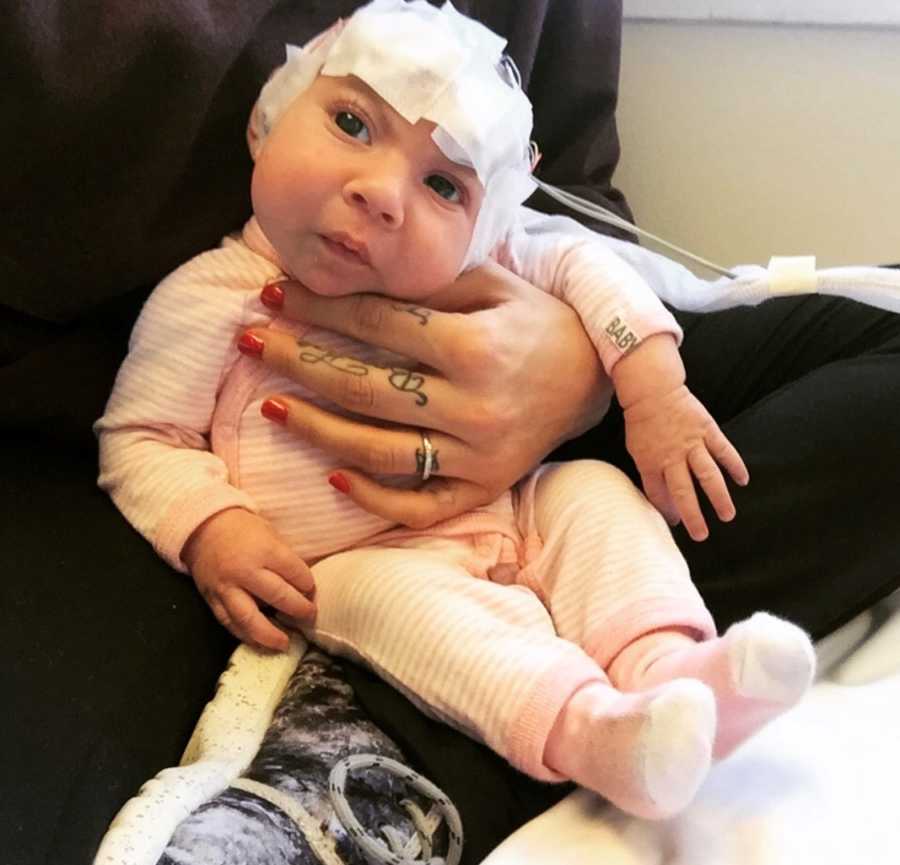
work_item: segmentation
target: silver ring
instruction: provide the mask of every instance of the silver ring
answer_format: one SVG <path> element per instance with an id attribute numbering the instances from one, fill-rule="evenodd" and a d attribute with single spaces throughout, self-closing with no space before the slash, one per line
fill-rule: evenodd
<path id="1" fill-rule="evenodd" d="M 431 475 L 434 462 L 434 449 L 430 439 L 426 431 L 421 430 L 422 450 L 422 456 L 420 465 L 422 481 L 427 481 Z"/>

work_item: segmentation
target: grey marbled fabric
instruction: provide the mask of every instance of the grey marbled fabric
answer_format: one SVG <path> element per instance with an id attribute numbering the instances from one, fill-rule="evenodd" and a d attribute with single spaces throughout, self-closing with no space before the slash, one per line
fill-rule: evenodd
<path id="1" fill-rule="evenodd" d="M 405 762 L 397 746 L 364 715 L 342 675 L 341 665 L 317 651 L 308 651 L 291 679 L 257 755 L 244 776 L 286 794 L 303 807 L 335 841 L 336 853 L 348 865 L 368 865 L 335 815 L 328 796 L 328 776 L 333 765 L 342 758 L 355 753 L 378 754 Z M 232 787 L 195 810 L 177 829 L 157 865 L 316 865 L 320 863 L 304 834 L 282 809 L 251 792 Z M 346 795 L 358 820 L 372 834 L 381 838 L 379 827 L 388 823 L 406 837 L 412 837 L 416 830 L 399 800 L 418 797 L 394 776 L 373 770 L 362 770 L 348 780 Z M 426 812 L 430 804 L 419 800 L 420 807 Z M 442 831 L 436 841 L 443 850 Z"/>

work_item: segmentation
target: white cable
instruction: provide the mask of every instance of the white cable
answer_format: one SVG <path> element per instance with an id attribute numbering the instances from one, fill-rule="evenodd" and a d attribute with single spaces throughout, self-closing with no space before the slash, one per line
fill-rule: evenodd
<path id="1" fill-rule="evenodd" d="M 399 762 L 383 756 L 370 754 L 356 754 L 338 761 L 332 769 L 329 778 L 329 795 L 336 815 L 346 830 L 367 856 L 386 865 L 422 865 L 423 859 L 413 860 L 393 852 L 385 842 L 370 835 L 359 822 L 353 813 L 344 791 L 347 776 L 350 771 L 365 768 L 379 768 L 402 779 L 411 787 L 434 802 L 447 823 L 448 849 L 446 860 L 436 857 L 428 859 L 428 865 L 458 865 L 461 858 L 463 839 L 462 823 L 458 812 L 446 794 L 420 774 Z"/>
<path id="2" fill-rule="evenodd" d="M 314 854 L 323 865 L 346 865 L 337 852 L 334 839 L 322 831 L 320 821 L 312 815 L 297 801 L 289 795 L 274 787 L 242 776 L 231 783 L 231 787 L 245 791 L 265 800 L 278 808 L 290 818 L 300 830 Z"/>
<path id="3" fill-rule="evenodd" d="M 638 227 L 608 209 L 533 177 L 532 178 L 539 188 L 552 198 L 560 202 L 571 209 L 605 223 L 634 233 L 650 240 L 721 275 L 734 279 L 737 275 L 725 268 L 700 257 Z"/>

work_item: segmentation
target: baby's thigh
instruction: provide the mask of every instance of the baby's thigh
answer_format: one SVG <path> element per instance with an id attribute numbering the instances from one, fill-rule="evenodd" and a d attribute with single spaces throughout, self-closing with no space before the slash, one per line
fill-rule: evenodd
<path id="1" fill-rule="evenodd" d="M 522 586 L 503 586 L 472 576 L 461 563 L 432 550 L 376 547 L 349 551 L 330 556 L 312 567 L 316 585 L 317 618 L 308 635 L 319 642 L 316 635 L 333 634 L 356 635 L 353 640 L 384 639 L 386 632 L 410 634 L 427 630 L 436 633 L 475 629 L 488 634 L 502 628 L 552 636 L 554 630 L 549 614 L 535 594 Z"/>
<path id="2" fill-rule="evenodd" d="M 611 466 L 597 461 L 580 461 L 546 468 L 522 492 L 519 518 L 532 524 L 526 546 L 532 553 L 518 579 L 531 587 L 544 599 L 560 636 L 579 644 L 604 665 L 613 650 L 644 632 L 675 622 L 700 620 L 708 625 L 708 615 L 691 581 L 686 563 L 662 517 L 623 473 Z"/>
<path id="3" fill-rule="evenodd" d="M 631 535 L 636 531 L 645 536 L 669 539 L 670 533 L 664 519 L 624 472 L 611 464 L 597 460 L 580 460 L 542 466 L 521 488 L 517 518 L 524 536 L 536 535 L 544 544 L 560 533 L 583 532 L 596 541 L 613 543 L 622 530 Z"/>

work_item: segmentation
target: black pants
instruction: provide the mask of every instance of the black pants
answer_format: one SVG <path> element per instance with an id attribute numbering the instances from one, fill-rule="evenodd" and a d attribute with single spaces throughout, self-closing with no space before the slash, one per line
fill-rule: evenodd
<path id="1" fill-rule="evenodd" d="M 170 572 L 95 486 L 96 465 L 83 420 L 98 415 L 115 365 L 93 360 L 94 397 L 87 399 L 85 359 L 97 342 L 76 343 L 67 363 L 52 355 L 24 376 L 1 370 L 3 441 L 0 450 L 0 650 L 0 848 L 2 861 L 15 865 L 89 863 L 106 825 L 123 802 L 160 768 L 174 764 L 234 645 L 185 577 Z M 771 301 L 758 308 L 683 317 L 689 385 L 715 415 L 750 467 L 751 484 L 734 492 L 739 517 L 730 525 L 711 523 L 711 539 L 696 545 L 679 529 L 675 536 L 720 627 L 761 608 L 789 617 L 821 636 L 900 584 L 900 318 L 846 302 L 816 299 Z M 460 807 L 469 838 L 467 861 L 477 862 L 491 846 L 563 791 L 524 780 L 488 751 L 416 713 L 395 691 L 357 670 L 350 675 L 360 700 L 376 722 L 398 739 L 411 761 L 446 789 Z M 621 414 L 614 410 L 597 430 L 564 448 L 564 455 L 608 458 L 634 473 L 624 448 Z M 15 400 L 36 423 L 15 422 L 3 413 Z"/>

